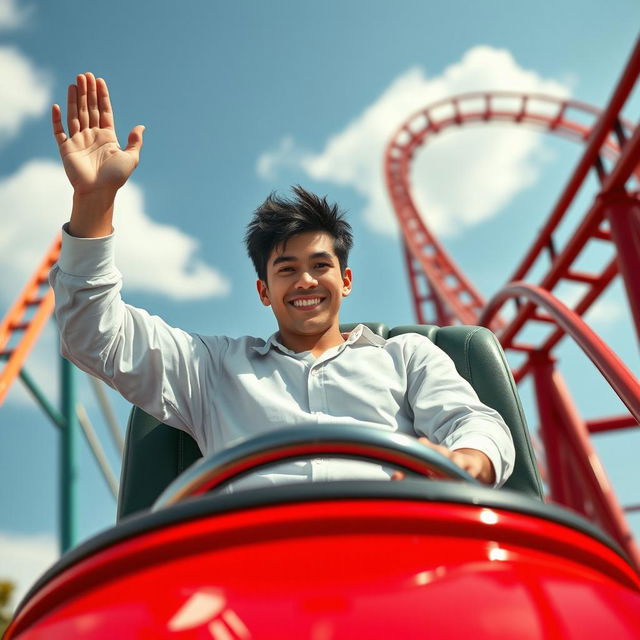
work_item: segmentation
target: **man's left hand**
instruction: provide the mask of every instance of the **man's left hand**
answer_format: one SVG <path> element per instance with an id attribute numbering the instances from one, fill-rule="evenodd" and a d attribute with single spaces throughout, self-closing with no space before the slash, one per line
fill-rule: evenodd
<path id="1" fill-rule="evenodd" d="M 485 484 L 492 485 L 495 481 L 495 473 L 493 465 L 487 455 L 477 449 L 465 448 L 453 450 L 447 448 L 441 445 L 435 444 L 425 437 L 417 438 L 422 444 L 448 458 L 455 464 L 463 469 L 473 477 Z M 404 472 L 399 471 L 395 471 L 391 477 L 391 480 L 402 480 L 405 476 Z"/>

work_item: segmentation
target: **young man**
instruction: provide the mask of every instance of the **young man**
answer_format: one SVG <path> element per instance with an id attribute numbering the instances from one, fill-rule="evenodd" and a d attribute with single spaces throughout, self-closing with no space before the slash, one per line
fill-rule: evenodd
<path id="1" fill-rule="evenodd" d="M 89 73 L 80 75 L 68 91 L 68 136 L 63 129 L 60 107 L 52 107 L 53 128 L 67 174 L 75 190 L 71 220 L 64 228 L 62 255 L 51 273 L 63 354 L 85 370 L 101 378 L 131 401 L 162 421 L 191 434 L 205 455 L 222 449 L 238 439 L 285 426 L 337 423 L 348 423 L 416 435 L 486 484 L 501 485 L 513 469 L 514 451 L 509 431 L 498 413 L 483 405 L 446 355 L 425 338 L 410 333 L 385 341 L 361 325 L 348 335 L 339 333 L 340 302 L 351 292 L 352 274 L 346 263 L 352 243 L 351 230 L 336 207 L 298 187 L 293 201 L 270 196 L 257 210 L 247 229 L 246 244 L 258 275 L 257 290 L 262 303 L 272 307 L 279 331 L 267 339 L 196 335 L 170 327 L 159 318 L 124 304 L 120 297 L 121 277 L 113 262 L 113 210 L 115 195 L 138 164 L 144 127 L 134 127 L 124 151 L 118 146 L 106 83 Z M 303 479 L 387 478 L 391 475 L 381 467 L 367 463 L 325 459 L 279 465 L 244 482 L 251 486 Z"/>

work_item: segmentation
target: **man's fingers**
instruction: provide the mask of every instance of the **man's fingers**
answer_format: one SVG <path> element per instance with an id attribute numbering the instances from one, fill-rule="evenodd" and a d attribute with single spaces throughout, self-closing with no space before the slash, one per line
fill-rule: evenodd
<path id="1" fill-rule="evenodd" d="M 441 445 L 436 444 L 432 442 L 426 437 L 419 437 L 419 442 L 425 446 L 438 452 L 448 458 L 452 457 L 451 456 L 451 452 L 448 448 Z"/>
<path id="2" fill-rule="evenodd" d="M 89 127 L 89 117 L 87 101 L 87 80 L 84 74 L 77 75 L 77 103 L 78 117 L 80 125 L 80 130 L 83 130 Z"/>
<path id="3" fill-rule="evenodd" d="M 474 459 L 469 456 L 459 452 L 453 451 L 450 457 L 455 464 L 473 475 L 474 467 L 478 465 L 473 465 Z M 479 469 L 476 469 L 476 475 Z"/>
<path id="4" fill-rule="evenodd" d="M 461 448 L 453 454 L 464 456 L 467 466 L 463 467 L 474 477 L 478 478 L 480 481 L 492 485 L 495 481 L 495 471 L 492 463 L 488 456 L 484 452 L 474 449 Z"/>
<path id="5" fill-rule="evenodd" d="M 138 125 L 133 128 L 129 135 L 127 147 L 124 150 L 133 156 L 137 163 L 139 159 L 139 153 L 142 147 L 143 143 L 143 133 L 146 128 L 142 125 Z"/>
<path id="6" fill-rule="evenodd" d="M 483 452 L 473 449 L 467 449 L 461 448 L 457 450 L 452 450 L 442 445 L 435 444 L 425 437 L 418 438 L 420 443 L 429 448 L 437 451 L 441 454 L 446 457 L 473 477 L 478 479 L 487 484 L 493 484 L 495 475 L 491 461 Z"/>
<path id="7" fill-rule="evenodd" d="M 68 86 L 67 107 L 67 126 L 70 138 L 80 131 L 80 124 L 78 116 L 77 101 L 77 86 L 74 84 Z"/>
<path id="8" fill-rule="evenodd" d="M 438 452 L 450 460 L 459 467 L 466 471 L 473 477 L 478 477 L 482 469 L 476 458 L 473 457 L 462 451 L 452 450 L 442 445 L 436 444 L 424 437 L 420 437 L 419 440 L 425 446 Z"/>
<path id="9" fill-rule="evenodd" d="M 112 109 L 106 83 L 102 78 L 97 78 L 91 73 L 77 75 L 77 83 L 69 85 L 67 96 L 67 124 L 68 136 L 72 137 L 82 130 L 90 127 L 113 128 L 114 124 Z M 135 141 L 133 146 L 141 147 L 141 134 L 139 144 Z M 56 128 L 55 135 L 57 136 L 59 132 Z M 62 129 L 61 123 L 58 129 Z"/>
<path id="10" fill-rule="evenodd" d="M 403 480 L 406 476 L 404 472 L 398 471 L 394 471 L 391 476 L 390 480 L 393 481 L 398 481 Z"/>
<path id="11" fill-rule="evenodd" d="M 61 110 L 58 104 L 54 104 L 52 107 L 52 121 L 53 133 L 57 143 L 60 145 L 66 141 L 67 137 L 64 130 L 61 119 Z"/>
<path id="12" fill-rule="evenodd" d="M 89 127 L 98 127 L 100 118 L 98 106 L 97 90 L 96 79 L 92 73 L 85 74 L 87 85 L 87 103 L 89 122 Z"/>
<path id="13" fill-rule="evenodd" d="M 102 128 L 114 128 L 114 122 L 113 115 L 107 84 L 103 78 L 98 78 L 96 81 L 98 106 L 99 112 L 99 126 Z"/>

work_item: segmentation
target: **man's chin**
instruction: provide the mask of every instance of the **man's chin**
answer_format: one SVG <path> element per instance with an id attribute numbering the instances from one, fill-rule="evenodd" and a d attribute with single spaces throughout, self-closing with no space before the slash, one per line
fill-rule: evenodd
<path id="1" fill-rule="evenodd" d="M 325 323 L 318 321 L 313 320 L 315 319 L 311 319 L 307 321 L 298 325 L 298 332 L 302 335 L 317 335 L 325 333 L 331 328 L 331 323 Z"/>
<path id="2" fill-rule="evenodd" d="M 299 334 L 307 336 L 324 334 L 332 329 L 334 323 L 332 321 L 325 318 L 311 317 L 297 322 L 296 321 L 294 331 Z"/>

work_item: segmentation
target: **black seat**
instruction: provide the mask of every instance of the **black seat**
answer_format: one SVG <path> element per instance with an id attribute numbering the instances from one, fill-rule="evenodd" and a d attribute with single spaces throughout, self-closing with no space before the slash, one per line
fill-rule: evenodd
<path id="1" fill-rule="evenodd" d="M 542 487 L 524 414 L 517 390 L 503 351 L 495 335 L 485 327 L 461 326 L 440 327 L 429 325 L 409 325 L 389 329 L 381 323 L 364 323 L 381 336 L 387 339 L 408 332 L 419 333 L 432 341 L 452 358 L 458 371 L 473 387 L 482 401 L 499 412 L 511 430 L 516 452 L 515 468 L 504 486 L 535 498 L 542 499 Z M 123 459 L 118 506 L 118 518 L 149 508 L 167 485 L 202 455 L 195 442 L 186 432 L 167 426 L 135 406 L 130 415 Z M 342 332 L 350 331 L 356 324 L 341 325 Z"/>

